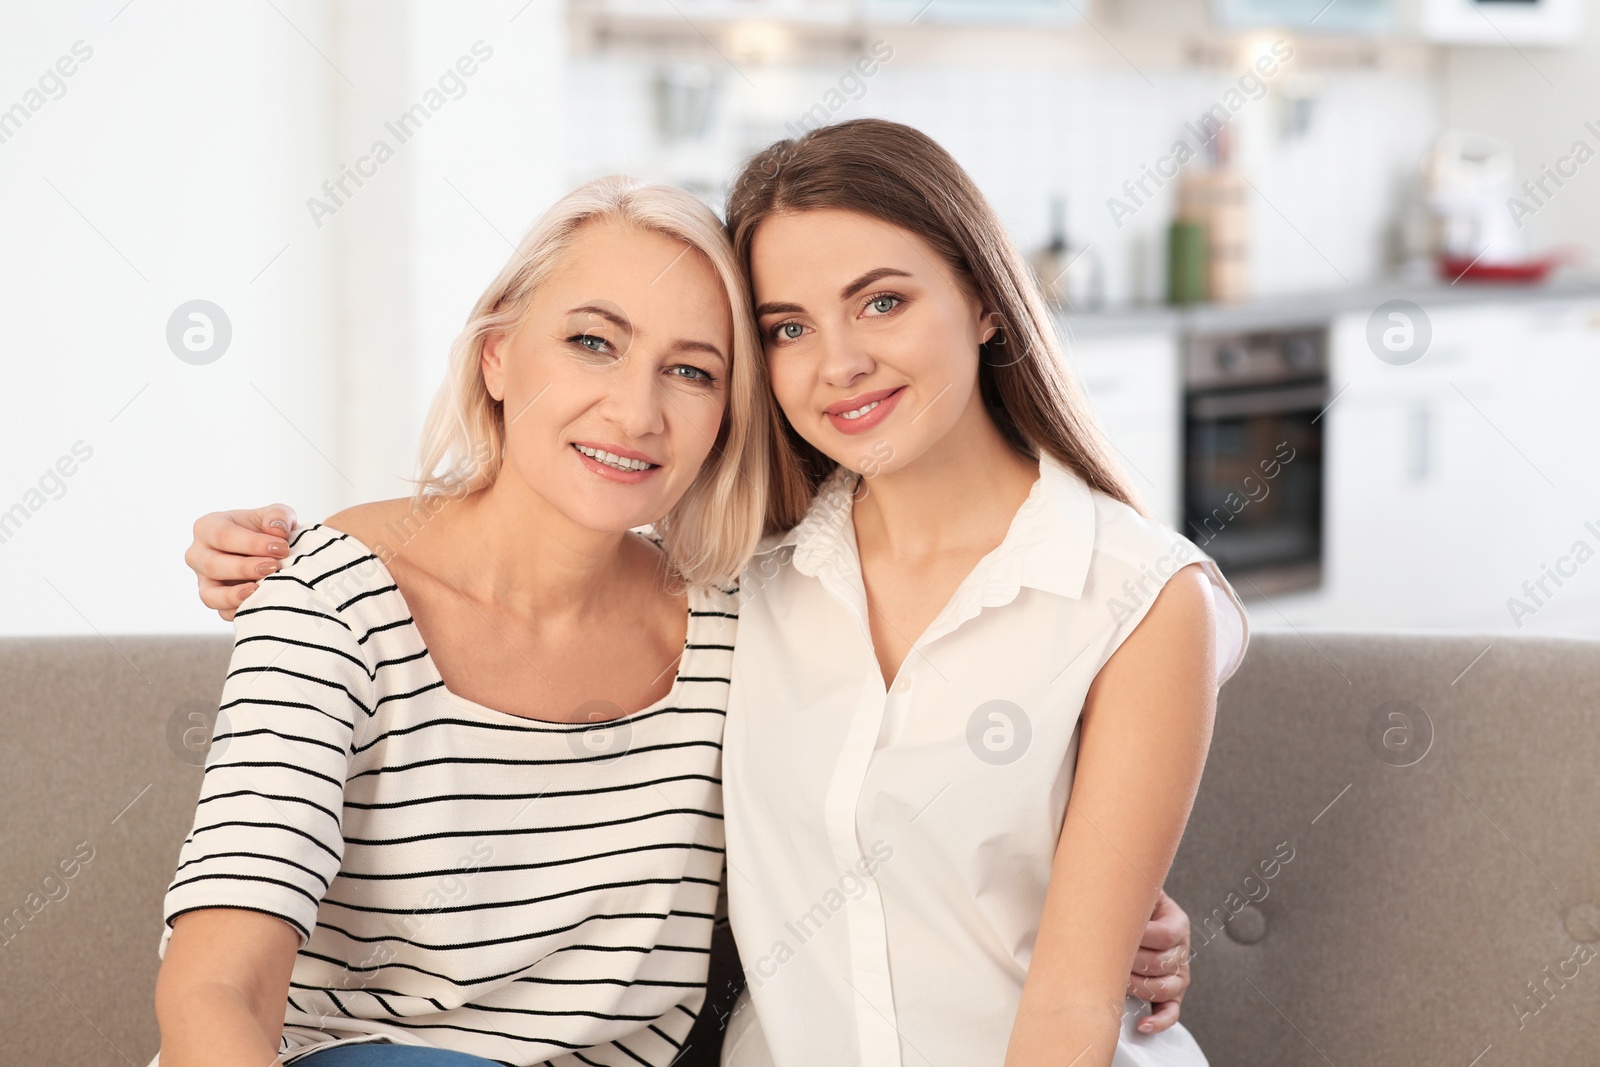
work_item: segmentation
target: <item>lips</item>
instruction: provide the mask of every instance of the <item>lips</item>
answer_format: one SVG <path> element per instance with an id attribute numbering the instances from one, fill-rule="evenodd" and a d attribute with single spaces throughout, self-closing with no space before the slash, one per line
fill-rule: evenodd
<path id="1" fill-rule="evenodd" d="M 824 414 L 831 415 L 842 415 L 847 412 L 855 410 L 872 403 L 882 400 L 904 388 L 902 386 L 882 389 L 857 395 L 836 403 L 824 409 Z"/>
<path id="2" fill-rule="evenodd" d="M 606 453 L 619 458 L 640 461 L 656 466 L 661 465 L 653 457 L 637 450 L 627 448 L 613 443 L 586 440 L 572 442 L 576 446 Z"/>
<path id="3" fill-rule="evenodd" d="M 661 465 L 647 454 L 610 443 L 596 442 L 571 442 L 571 451 L 588 470 L 608 480 L 625 484 L 637 484 L 648 479 L 661 469 Z"/>
<path id="4" fill-rule="evenodd" d="M 824 408 L 824 415 L 839 432 L 850 435 L 863 433 L 884 421 L 892 412 L 904 394 L 905 385 L 859 394 Z M 862 412 L 854 418 L 846 418 L 846 413 Z M 862 411 L 863 407 L 871 410 Z"/>

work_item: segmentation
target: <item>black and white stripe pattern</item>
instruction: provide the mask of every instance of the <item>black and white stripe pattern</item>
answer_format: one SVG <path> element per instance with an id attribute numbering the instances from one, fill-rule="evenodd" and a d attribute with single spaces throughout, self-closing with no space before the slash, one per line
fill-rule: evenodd
<path id="1" fill-rule="evenodd" d="M 709 943 L 722 868 L 721 744 L 737 612 L 735 591 L 691 590 L 687 640 L 671 694 L 650 708 L 596 727 L 531 720 L 481 707 L 447 691 L 389 573 L 365 545 L 323 526 L 298 532 L 288 566 L 264 581 L 236 615 L 236 642 L 192 830 L 165 900 L 166 921 L 195 908 L 233 905 L 279 916 L 303 936 L 289 993 L 285 1051 L 373 1033 L 462 1051 L 509 1064 L 666 1065 L 677 1052 L 703 1002 Z"/>

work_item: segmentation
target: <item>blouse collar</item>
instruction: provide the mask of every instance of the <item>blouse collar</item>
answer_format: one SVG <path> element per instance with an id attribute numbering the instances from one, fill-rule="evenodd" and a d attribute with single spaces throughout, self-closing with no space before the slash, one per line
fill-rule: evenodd
<path id="1" fill-rule="evenodd" d="M 1016 514 L 1001 545 L 982 561 L 992 568 L 984 586 L 1007 601 L 1021 588 L 1028 587 L 1073 599 L 1082 596 L 1093 550 L 1096 521 L 1093 491 L 1081 477 L 1046 452 L 1041 452 L 1039 476 Z M 762 545 L 762 552 L 793 546 L 792 563 L 797 570 L 813 578 L 830 565 L 859 572 L 852 518 L 853 495 L 861 476 L 841 466 L 822 483 L 807 514 L 792 530 Z"/>

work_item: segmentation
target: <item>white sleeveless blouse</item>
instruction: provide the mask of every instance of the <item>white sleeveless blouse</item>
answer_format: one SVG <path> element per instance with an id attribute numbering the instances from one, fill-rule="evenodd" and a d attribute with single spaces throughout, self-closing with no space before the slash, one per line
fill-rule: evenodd
<path id="1" fill-rule="evenodd" d="M 1189 540 L 1093 488 L 1049 456 L 1001 545 L 982 559 L 916 643 L 887 691 L 874 656 L 850 509 L 855 476 L 842 470 L 825 484 L 806 519 L 756 557 L 741 581 L 741 616 L 723 753 L 730 919 L 750 985 L 731 1024 L 722 1062 L 739 1067 L 974 1065 L 1002 1063 L 1035 942 L 1076 762 L 1079 714 L 1096 673 L 1143 618 L 1169 576 L 1197 561 L 1211 580 L 1219 629 L 1218 678 L 1225 681 L 1241 661 L 1249 632 L 1244 608 L 1212 560 Z M 1206 1064 L 1204 1056 L 1182 1025 L 1152 1036 L 1133 1029 L 1148 1005 L 1129 997 L 1115 1067 Z"/>

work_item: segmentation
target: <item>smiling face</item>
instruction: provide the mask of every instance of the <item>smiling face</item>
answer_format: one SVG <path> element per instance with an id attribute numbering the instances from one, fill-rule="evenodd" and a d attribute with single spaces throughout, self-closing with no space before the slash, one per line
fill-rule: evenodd
<path id="1" fill-rule="evenodd" d="M 673 238 L 611 220 L 589 222 L 576 233 L 557 267 L 532 295 L 526 317 L 513 333 L 490 336 L 483 346 L 482 371 L 489 393 L 504 404 L 506 460 L 499 477 L 514 476 L 576 525 L 596 531 L 618 532 L 659 520 L 690 488 L 718 437 L 727 404 L 733 321 L 725 290 L 705 256 Z"/>
<path id="2" fill-rule="evenodd" d="M 773 391 L 790 424 L 814 447 L 844 466 L 873 476 L 905 468 L 961 427 L 986 419 L 978 386 L 978 346 L 996 331 L 984 309 L 927 241 L 895 225 L 858 213 L 830 208 L 775 215 L 761 222 L 751 242 L 751 270 L 757 314 Z"/>

